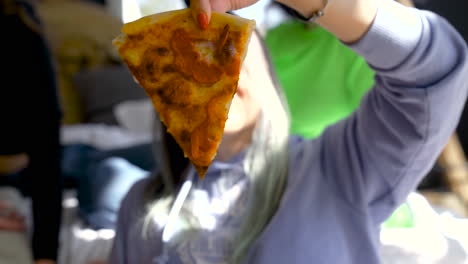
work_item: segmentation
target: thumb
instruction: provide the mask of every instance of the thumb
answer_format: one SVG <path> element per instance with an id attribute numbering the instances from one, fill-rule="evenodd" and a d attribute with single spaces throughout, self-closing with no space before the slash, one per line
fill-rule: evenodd
<path id="1" fill-rule="evenodd" d="M 208 27 L 211 15 L 211 8 L 210 1 L 208 0 L 192 0 L 190 6 L 192 10 L 192 15 L 193 17 L 195 22 L 198 23 L 201 29 L 207 29 Z"/>

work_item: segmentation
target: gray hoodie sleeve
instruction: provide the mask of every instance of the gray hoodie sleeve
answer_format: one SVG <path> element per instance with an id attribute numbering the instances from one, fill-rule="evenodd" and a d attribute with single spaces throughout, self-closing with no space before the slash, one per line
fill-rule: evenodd
<path id="1" fill-rule="evenodd" d="M 326 180 L 346 200 L 357 209 L 368 212 L 376 224 L 384 221 L 400 203 L 404 201 L 408 193 L 416 188 L 417 184 L 430 169 L 456 126 L 467 95 L 468 81 L 467 49 L 465 42 L 448 22 L 433 13 L 412 9 L 420 18 L 420 23 L 411 26 L 401 23 L 384 10 L 379 10 L 371 28 L 362 39 L 349 46 L 365 58 L 369 64 L 376 72 L 375 85 L 365 97 L 357 111 L 350 117 L 328 128 L 320 139 L 321 162 Z"/>

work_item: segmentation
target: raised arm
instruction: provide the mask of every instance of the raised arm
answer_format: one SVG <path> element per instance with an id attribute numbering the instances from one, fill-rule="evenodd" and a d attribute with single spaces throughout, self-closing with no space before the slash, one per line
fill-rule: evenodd
<path id="1" fill-rule="evenodd" d="M 345 42 L 352 42 L 358 40 L 368 29 L 376 13 L 378 1 L 372 0 L 277 0 L 280 2 L 295 9 L 305 17 L 309 17 L 315 12 L 319 10 L 324 10 L 326 15 L 319 19 L 318 23 Z M 242 8 L 258 2 L 258 0 L 190 0 L 194 19 L 199 22 L 200 26 L 205 29 L 208 25 L 212 11 L 223 12 Z M 402 12 L 401 17 L 404 19 L 417 19 L 409 13 L 397 9 L 396 12 Z"/>
<path id="2" fill-rule="evenodd" d="M 376 85 L 363 100 L 360 108 L 349 118 L 327 129 L 321 141 L 323 164 L 329 181 L 340 189 L 341 195 L 353 205 L 370 211 L 376 223 L 382 222 L 407 196 L 429 170 L 441 151 L 456 126 L 467 95 L 468 77 L 467 49 L 462 38 L 458 34 L 445 20 L 431 13 L 403 7 L 388 0 L 380 0 L 378 4 L 378 12 L 367 33 L 350 47 L 363 56 L 376 72 Z"/>

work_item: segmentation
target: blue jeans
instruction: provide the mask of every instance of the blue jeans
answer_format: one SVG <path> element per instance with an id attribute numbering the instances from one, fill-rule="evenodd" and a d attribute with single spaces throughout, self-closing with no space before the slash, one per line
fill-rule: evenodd
<path id="1" fill-rule="evenodd" d="M 120 202 L 134 183 L 148 176 L 150 171 L 156 167 L 154 156 L 150 144 L 146 144 L 117 150 L 107 151 L 100 151 L 86 145 L 78 144 L 64 147 L 63 154 L 62 170 L 66 179 L 71 179 L 77 183 L 77 187 L 80 212 L 87 223 L 94 229 L 107 228 L 114 229 L 116 224 L 118 211 L 120 207 Z"/>

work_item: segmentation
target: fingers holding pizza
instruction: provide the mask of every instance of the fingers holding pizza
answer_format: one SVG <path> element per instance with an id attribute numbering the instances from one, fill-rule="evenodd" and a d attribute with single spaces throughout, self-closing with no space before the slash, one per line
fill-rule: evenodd
<path id="1" fill-rule="evenodd" d="M 190 6 L 194 20 L 198 22 L 200 28 L 204 29 L 208 28 L 209 23 L 211 18 L 211 13 L 216 12 L 223 13 L 228 11 L 240 9 L 252 5 L 260 0 L 190 0 Z"/>

